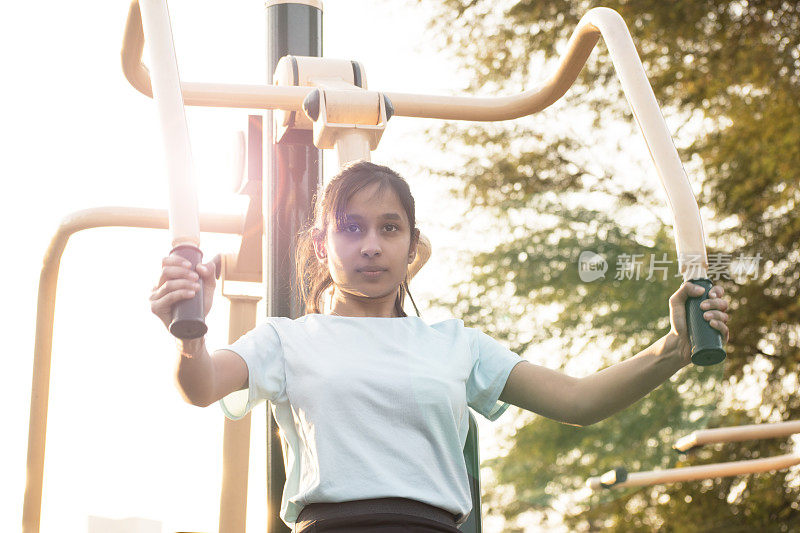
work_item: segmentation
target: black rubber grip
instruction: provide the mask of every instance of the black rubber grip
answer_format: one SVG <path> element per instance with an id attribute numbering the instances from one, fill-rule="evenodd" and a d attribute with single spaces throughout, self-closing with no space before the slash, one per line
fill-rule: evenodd
<path id="1" fill-rule="evenodd" d="M 198 338 L 204 335 L 208 329 L 204 320 L 203 297 L 203 281 L 199 278 L 200 290 L 196 291 L 193 298 L 180 301 L 172 307 L 173 318 L 168 329 L 173 336 L 184 340 Z M 199 248 L 191 245 L 179 245 L 171 251 L 191 262 L 193 271 L 202 259 L 202 253 Z"/>
<path id="2" fill-rule="evenodd" d="M 711 326 L 703 316 L 704 310 L 700 308 L 700 304 L 708 298 L 708 294 L 713 285 L 711 280 L 706 278 L 689 279 L 691 283 L 705 287 L 705 292 L 700 296 L 687 298 L 685 306 L 687 325 L 691 347 L 691 360 L 695 365 L 708 366 L 720 363 L 726 358 L 726 353 L 723 347 L 722 333 Z"/>
<path id="3" fill-rule="evenodd" d="M 624 467 L 621 466 L 614 468 L 615 475 L 613 483 L 605 483 L 601 481 L 600 485 L 605 488 L 611 488 L 618 484 L 622 483 L 626 481 L 628 477 L 628 470 Z"/>

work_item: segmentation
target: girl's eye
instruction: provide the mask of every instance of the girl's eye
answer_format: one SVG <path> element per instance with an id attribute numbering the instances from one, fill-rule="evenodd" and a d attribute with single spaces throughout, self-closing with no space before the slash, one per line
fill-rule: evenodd
<path id="1" fill-rule="evenodd" d="M 344 226 L 343 227 L 344 231 L 349 233 L 353 233 L 361 230 L 358 224 L 349 224 Z M 382 227 L 389 232 L 394 232 L 399 231 L 399 227 L 394 224 L 387 224 Z"/>

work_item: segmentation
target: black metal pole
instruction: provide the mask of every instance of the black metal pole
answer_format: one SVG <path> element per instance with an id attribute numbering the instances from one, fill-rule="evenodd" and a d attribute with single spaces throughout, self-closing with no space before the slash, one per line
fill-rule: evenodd
<path id="1" fill-rule="evenodd" d="M 289 139 L 290 142 L 274 143 L 273 114 L 268 110 L 264 130 L 265 148 L 264 173 L 264 225 L 266 236 L 264 250 L 263 272 L 266 291 L 267 316 L 281 316 L 295 318 L 302 314 L 302 304 L 290 291 L 290 281 L 294 273 L 293 253 L 296 235 L 311 214 L 313 196 L 322 181 L 322 152 L 313 145 L 310 132 L 307 137 Z M 320 57 L 322 53 L 322 16 L 321 3 L 284 1 L 269 0 L 266 4 L 267 64 L 268 83 L 273 83 L 273 73 L 280 58 L 287 55 L 310 56 Z M 268 533 L 289 532 L 279 515 L 282 494 L 286 479 L 281 444 L 277 425 L 270 411 L 267 415 L 267 477 Z"/>

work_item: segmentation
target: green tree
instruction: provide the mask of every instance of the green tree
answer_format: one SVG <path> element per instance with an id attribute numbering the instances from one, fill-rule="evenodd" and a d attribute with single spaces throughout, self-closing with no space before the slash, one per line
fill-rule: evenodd
<path id="1" fill-rule="evenodd" d="M 510 522 L 526 511 L 551 512 L 578 490 L 584 479 L 622 463 L 634 469 L 668 466 L 675 460 L 668 447 L 683 430 L 699 425 L 720 426 L 800 418 L 800 398 L 797 394 L 800 353 L 800 218 L 795 207 L 800 199 L 800 11 L 795 2 L 765 1 L 569 1 L 417 0 L 432 8 L 431 26 L 443 51 L 458 59 L 471 83 L 460 91 L 481 94 L 513 93 L 547 78 L 582 14 L 599 5 L 616 9 L 626 21 L 703 210 L 710 260 L 715 253 L 756 258 L 758 270 L 749 276 L 723 276 L 715 282 L 723 285 L 732 305 L 727 361 L 718 370 L 690 367 L 632 407 L 597 425 L 576 429 L 535 416 L 509 437 L 508 453 L 488 463 L 499 487 L 513 488 L 513 501 L 502 500 L 496 487 L 483 486 L 490 511 L 502 513 Z M 463 230 L 490 243 L 489 250 L 467 257 L 471 272 L 438 302 L 535 362 L 548 360 L 536 348 L 546 345 L 563 353 L 561 368 L 584 373 L 631 356 L 668 330 L 667 298 L 679 286 L 670 216 L 643 144 L 633 138 L 635 126 L 602 40 L 573 87 L 561 101 L 538 115 L 500 124 L 449 123 L 431 133 L 445 151 L 460 156 L 462 165 L 438 172 L 469 205 L 464 220 L 494 220 L 489 229 L 463 223 Z M 561 517 L 574 530 L 609 528 L 621 530 L 786 531 L 800 528 L 800 486 L 797 474 L 781 472 L 655 487 L 572 501 Z M 587 249 L 608 257 L 610 274 L 624 253 L 671 259 L 668 281 L 617 279 L 582 284 L 577 271 L 578 255 Z M 791 443 L 777 440 L 709 448 L 681 458 L 679 466 L 783 454 Z M 598 361 L 586 355 L 586 346 L 604 354 Z M 753 381 L 762 398 L 751 404 Z"/>

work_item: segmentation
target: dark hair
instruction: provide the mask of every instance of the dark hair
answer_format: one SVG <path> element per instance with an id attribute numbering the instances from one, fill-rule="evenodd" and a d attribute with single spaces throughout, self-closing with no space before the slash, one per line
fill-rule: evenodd
<path id="1" fill-rule="evenodd" d="M 315 196 L 313 215 L 306 226 L 298 235 L 295 253 L 295 281 L 298 299 L 305 302 L 305 314 L 314 313 L 321 313 L 321 301 L 324 291 L 334 283 L 327 267 L 317 260 L 314 248 L 314 239 L 325 239 L 329 222 L 332 218 L 337 226 L 344 225 L 345 211 L 348 201 L 358 192 L 373 184 L 378 183 L 378 192 L 390 187 L 396 194 L 408 217 L 412 241 L 416 230 L 415 203 L 407 182 L 397 173 L 388 167 L 362 160 L 347 165 L 328 183 L 321 195 L 319 190 Z M 406 292 L 410 297 L 416 313 L 420 316 L 419 312 L 408 288 L 408 274 L 401 284 L 395 304 L 395 310 L 400 317 L 408 316 L 404 311 L 402 305 Z"/>

